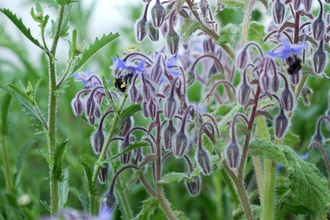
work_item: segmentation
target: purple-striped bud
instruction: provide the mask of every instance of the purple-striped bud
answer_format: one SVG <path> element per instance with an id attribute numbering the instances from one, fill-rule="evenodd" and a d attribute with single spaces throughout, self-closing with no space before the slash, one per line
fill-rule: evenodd
<path id="1" fill-rule="evenodd" d="M 251 91 L 251 87 L 250 86 L 247 82 L 245 78 L 245 74 L 244 73 L 243 78 L 241 85 L 238 87 L 237 94 L 237 101 L 239 104 L 244 106 L 245 105 L 248 103 Z"/>
<path id="2" fill-rule="evenodd" d="M 239 165 L 241 157 L 241 152 L 240 148 L 237 144 L 236 142 L 230 142 L 232 143 L 228 145 L 226 149 L 226 160 L 230 169 L 235 170 Z"/>
<path id="3" fill-rule="evenodd" d="M 205 175 L 209 175 L 211 173 L 212 169 L 211 164 L 210 157 L 206 151 L 203 148 L 199 147 L 196 153 L 196 157 L 195 159 L 203 174 Z"/>
<path id="4" fill-rule="evenodd" d="M 282 23 L 284 19 L 285 11 L 285 7 L 283 3 L 279 0 L 276 0 L 276 3 L 274 4 L 272 13 L 273 15 L 273 19 L 276 25 L 277 24 L 282 24 Z"/>
<path id="5" fill-rule="evenodd" d="M 276 72 L 273 76 L 272 85 L 272 89 L 274 93 L 277 93 L 280 87 L 280 80 L 277 73 Z"/>
<path id="6" fill-rule="evenodd" d="M 285 87 L 282 93 L 281 94 L 280 98 L 281 106 L 282 106 L 284 110 L 289 111 L 291 111 L 293 108 L 294 102 L 294 98 L 292 93 L 289 88 Z"/>
<path id="7" fill-rule="evenodd" d="M 186 181 L 186 185 L 189 193 L 193 196 L 198 196 L 200 194 L 201 188 L 201 180 L 200 176 L 193 176 L 195 177 L 191 177 L 196 181 L 194 182 L 192 182 Z"/>
<path id="8" fill-rule="evenodd" d="M 90 125 L 94 125 L 95 123 L 95 117 L 93 114 L 92 116 L 88 116 L 88 121 Z"/>
<path id="9" fill-rule="evenodd" d="M 172 149 L 173 141 L 173 137 L 176 133 L 177 130 L 176 129 L 173 124 L 173 121 L 171 120 L 169 120 L 168 126 L 165 128 L 164 133 L 164 146 L 166 151 L 167 149 L 167 151 L 171 149 Z"/>
<path id="10" fill-rule="evenodd" d="M 162 35 L 164 38 L 168 35 L 169 31 L 169 26 L 168 22 L 165 21 L 161 27 L 161 31 Z"/>
<path id="11" fill-rule="evenodd" d="M 147 30 L 149 38 L 153 41 L 158 41 L 159 39 L 159 30 L 155 28 L 151 21 L 148 21 L 147 24 Z"/>
<path id="12" fill-rule="evenodd" d="M 160 54 L 159 54 L 156 62 L 151 71 L 151 79 L 153 82 L 157 84 L 162 76 L 164 75 L 166 70 L 165 69 L 163 56 Z"/>
<path id="13" fill-rule="evenodd" d="M 143 101 L 141 109 L 144 116 L 144 117 L 148 118 L 150 114 L 149 112 L 149 108 L 148 103 L 147 101 Z"/>
<path id="14" fill-rule="evenodd" d="M 78 117 L 80 117 L 82 113 L 83 109 L 83 105 L 82 101 L 78 95 L 76 95 L 78 96 L 74 98 L 71 103 L 74 114 Z"/>
<path id="15" fill-rule="evenodd" d="M 312 3 L 314 1 L 310 0 L 303 0 L 303 2 L 305 9 L 306 12 L 310 12 L 311 11 Z"/>
<path id="16" fill-rule="evenodd" d="M 275 130 L 275 134 L 277 138 L 282 138 L 286 131 L 288 127 L 289 121 L 285 114 L 283 109 L 281 107 L 280 109 L 280 113 L 275 119 L 275 124 L 274 122 Z"/>
<path id="17" fill-rule="evenodd" d="M 151 119 L 155 119 L 158 109 L 158 104 L 154 98 L 151 98 L 148 105 L 149 105 L 149 111 Z"/>
<path id="18" fill-rule="evenodd" d="M 130 152 L 127 152 L 121 155 L 120 158 L 120 162 L 123 164 L 128 164 L 130 162 L 132 155 L 132 151 L 128 151 Z M 130 144 L 127 137 L 126 139 L 125 137 L 125 139 L 122 143 L 120 147 L 120 150 L 118 151 L 123 152 Z"/>
<path id="19" fill-rule="evenodd" d="M 167 45 L 169 52 L 173 55 L 178 53 L 179 46 L 179 42 L 180 38 L 178 34 L 173 30 L 170 30 L 170 31 L 167 36 Z"/>
<path id="20" fill-rule="evenodd" d="M 187 87 L 188 87 L 193 84 L 193 81 L 194 83 L 196 77 L 194 71 L 190 68 L 187 73 L 187 78 L 186 76 L 187 82 Z"/>
<path id="21" fill-rule="evenodd" d="M 298 10 L 300 6 L 302 0 L 292 0 L 292 2 L 294 10 Z"/>
<path id="22" fill-rule="evenodd" d="M 319 17 L 313 22 L 312 27 L 313 38 L 316 40 L 320 40 L 324 38 L 323 37 L 325 29 L 325 24 L 322 18 L 323 17 Z"/>
<path id="23" fill-rule="evenodd" d="M 137 22 L 136 27 L 136 37 L 137 41 L 142 42 L 140 41 L 144 41 L 143 40 L 147 34 L 147 27 L 146 29 L 147 24 L 147 20 L 143 18 L 141 20 Z"/>
<path id="24" fill-rule="evenodd" d="M 99 127 L 99 129 L 98 127 L 92 136 L 91 141 L 92 147 L 94 151 L 95 154 L 99 154 L 102 150 L 104 142 L 104 135 L 101 127 Z"/>
<path id="25" fill-rule="evenodd" d="M 298 72 L 294 74 L 289 74 L 289 78 L 292 85 L 298 85 L 300 81 L 301 75 L 301 71 Z"/>
<path id="26" fill-rule="evenodd" d="M 248 60 L 248 54 L 246 48 L 244 48 L 237 56 L 236 61 L 236 65 L 237 69 L 242 70 L 244 70 L 246 67 Z"/>
<path id="27" fill-rule="evenodd" d="M 101 112 L 99 105 L 95 105 L 94 115 L 98 118 L 100 118 L 102 113 Z"/>
<path id="28" fill-rule="evenodd" d="M 176 135 L 173 140 L 174 145 L 173 146 L 173 155 L 177 158 L 182 158 L 184 156 L 187 149 L 188 143 L 188 139 L 185 133 L 181 131 L 179 131 Z"/>
<path id="29" fill-rule="evenodd" d="M 263 93 L 267 93 L 268 92 L 270 88 L 270 84 L 272 80 L 271 77 L 272 76 L 269 76 L 265 70 L 259 77 L 259 83 L 261 90 Z"/>
<path id="30" fill-rule="evenodd" d="M 108 163 L 104 163 L 101 167 L 98 173 L 98 178 L 101 183 L 105 183 L 108 179 L 109 166 Z"/>
<path id="31" fill-rule="evenodd" d="M 142 97 L 141 98 L 141 93 L 139 89 L 138 89 L 136 85 L 135 80 L 133 80 L 133 82 L 130 87 L 129 91 L 130 99 L 132 103 L 133 104 L 138 103 Z"/>
<path id="32" fill-rule="evenodd" d="M 316 142 L 322 145 L 324 144 L 324 139 L 320 131 L 318 130 L 317 130 L 315 135 L 314 136 L 312 140 L 314 141 L 312 142 Z"/>
<path id="33" fill-rule="evenodd" d="M 166 118 L 171 119 L 172 119 L 177 109 L 177 105 L 176 101 L 174 97 L 170 95 L 167 99 L 164 104 L 164 114 Z"/>
<path id="34" fill-rule="evenodd" d="M 323 48 L 323 39 L 321 39 L 318 50 L 313 54 L 313 61 L 314 71 L 318 74 L 322 72 L 324 70 L 326 62 L 326 54 Z"/>
<path id="35" fill-rule="evenodd" d="M 120 133 L 120 136 L 126 136 L 126 135 L 130 130 L 132 127 L 133 123 L 132 118 L 134 117 L 129 116 L 128 117 L 124 117 L 126 118 L 124 119 L 121 127 L 120 129 L 123 131 Z"/>
<path id="36" fill-rule="evenodd" d="M 208 6 L 207 0 L 200 0 L 199 5 L 202 12 L 202 16 L 205 18 L 207 16 L 207 12 Z"/>
<path id="37" fill-rule="evenodd" d="M 166 13 L 165 9 L 162 5 L 159 0 L 157 0 L 156 3 L 151 10 L 151 14 L 154 27 L 158 28 L 158 27 L 162 26 L 163 23 L 166 15 Z"/>
<path id="38" fill-rule="evenodd" d="M 87 98 L 86 105 L 86 115 L 89 116 L 93 116 L 94 114 L 95 107 L 96 105 L 93 95 L 93 93 Z"/>
<path id="39" fill-rule="evenodd" d="M 114 194 L 112 193 L 114 192 L 110 192 L 106 194 L 101 200 L 101 210 L 105 213 L 112 213 L 113 211 L 116 207 L 116 198 Z"/>

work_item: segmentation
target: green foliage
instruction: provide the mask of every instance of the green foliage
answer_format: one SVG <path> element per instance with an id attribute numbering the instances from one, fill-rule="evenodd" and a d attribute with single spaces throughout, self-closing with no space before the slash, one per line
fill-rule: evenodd
<path id="1" fill-rule="evenodd" d="M 129 145 L 129 146 L 119 153 L 114 155 L 114 156 L 111 157 L 111 159 L 114 159 L 132 150 L 136 149 L 140 147 L 147 146 L 149 146 L 149 143 L 144 141 L 139 141 L 141 142 L 136 142 L 132 144 Z"/>
<path id="2" fill-rule="evenodd" d="M 63 181 L 65 177 L 62 173 L 63 171 L 62 167 L 63 165 L 63 160 L 64 156 L 69 149 L 66 145 L 68 141 L 69 140 L 66 140 L 59 143 L 58 144 L 55 148 L 56 151 L 55 152 L 53 160 L 54 162 L 52 172 L 52 177 L 59 181 Z M 67 170 L 66 172 L 68 172 Z"/>
<path id="3" fill-rule="evenodd" d="M 202 28 L 199 22 L 193 20 L 188 18 L 187 17 L 184 21 L 184 22 L 181 29 L 180 34 L 181 35 L 184 37 L 183 41 L 186 42 L 187 42 L 190 36 L 199 29 L 201 29 Z"/>
<path id="4" fill-rule="evenodd" d="M 134 219 L 135 220 L 139 220 L 150 219 L 150 215 L 151 217 L 157 209 L 158 207 L 158 199 L 153 197 L 150 197 L 142 202 L 142 208 L 140 212 Z"/>
<path id="5" fill-rule="evenodd" d="M 220 32 L 220 36 L 216 42 L 218 45 L 229 44 L 233 44 L 235 41 L 235 37 L 239 32 L 240 30 L 238 26 L 230 23 L 225 26 L 221 28 Z"/>
<path id="6" fill-rule="evenodd" d="M 181 173 L 173 172 L 168 174 L 167 174 L 163 176 L 161 180 L 158 181 L 158 184 L 165 185 L 174 185 L 181 182 L 186 181 L 184 180 L 194 182 L 194 179 L 189 177 L 188 177 L 186 173 Z"/>

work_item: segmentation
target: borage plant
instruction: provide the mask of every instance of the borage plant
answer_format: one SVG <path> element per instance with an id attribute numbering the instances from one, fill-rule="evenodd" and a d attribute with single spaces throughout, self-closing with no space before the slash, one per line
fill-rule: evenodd
<path id="1" fill-rule="evenodd" d="M 42 46 L 9 10 L 2 10 L 30 40 L 43 49 L 49 59 L 49 91 L 48 120 L 44 119 L 35 100 L 12 84 L 1 84 L 2 88 L 16 98 L 42 122 L 48 135 L 51 200 L 51 215 L 91 218 L 99 212 L 98 220 L 118 217 L 117 205 L 124 219 L 166 218 L 171 219 L 201 218 L 216 219 L 275 219 L 294 218 L 293 214 L 323 219 L 329 216 L 330 193 L 327 179 L 330 168 L 325 137 L 330 122 L 329 109 L 318 121 L 315 134 L 311 142 L 292 133 L 298 118 L 293 117 L 300 109 L 299 98 L 309 107 L 312 91 L 306 83 L 309 76 L 315 76 L 319 84 L 327 82 L 328 78 L 324 72 L 329 50 L 328 21 L 324 22 L 328 5 L 320 1 L 316 13 L 312 10 L 312 1 L 260 1 L 272 17 L 272 23 L 267 27 L 250 19 L 255 0 L 237 2 L 221 1 L 216 9 L 206 0 L 196 3 L 190 0 L 172 1 L 146 0 L 144 4 L 142 16 L 136 23 L 135 37 L 142 49 L 147 36 L 153 41 L 164 42 L 157 50 L 147 53 L 131 50 L 122 56 L 113 54 L 111 69 L 102 78 L 89 69 L 85 72 L 76 72 L 96 51 L 115 38 L 117 35 L 108 35 L 97 41 L 84 51 L 77 50 L 76 41 L 77 31 L 73 31 L 68 65 L 63 74 L 56 78 L 54 65 L 57 40 L 62 32 L 68 31 L 63 25 L 65 9 L 71 7 L 72 2 L 58 2 L 60 9 L 53 49 L 48 50 L 46 43 Z M 89 140 L 97 159 L 82 154 L 80 162 L 84 170 L 88 200 L 80 198 L 87 214 L 68 209 L 58 211 L 58 205 L 62 198 L 57 188 L 69 178 L 67 173 L 62 171 L 62 160 L 67 150 L 66 142 L 56 143 L 56 123 L 57 91 L 72 74 L 75 81 L 83 82 L 84 88 L 78 92 L 72 101 L 73 113 L 94 128 Z M 220 26 L 214 16 L 228 13 L 228 8 L 235 8 L 234 15 L 239 11 L 245 12 L 240 26 L 232 23 Z M 195 201 L 201 200 L 204 206 L 192 212 L 187 207 L 193 204 L 184 194 L 193 196 Z M 140 198 L 127 190 L 141 185 L 148 192 Z M 43 15 L 41 7 L 37 2 L 40 25 L 43 31 L 49 17 Z M 134 209 L 133 205 L 132 199 L 142 203 L 141 210 Z M 315 164 L 322 154 L 327 171 L 320 164 Z M 299 142 L 306 146 L 296 153 Z M 303 151 L 309 147 L 311 158 Z M 321 121 L 326 121 L 326 128 L 321 126 Z M 174 191 L 183 195 L 172 195 Z M 208 191 L 215 192 L 211 197 Z M 8 173 L 6 180 L 11 179 Z M 100 187 L 99 182 L 106 186 Z"/>

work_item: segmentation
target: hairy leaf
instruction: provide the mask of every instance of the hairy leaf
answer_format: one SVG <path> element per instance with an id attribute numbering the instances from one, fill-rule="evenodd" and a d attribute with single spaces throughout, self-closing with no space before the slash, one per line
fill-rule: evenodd
<path id="1" fill-rule="evenodd" d="M 203 28 L 202 27 L 198 21 L 190 19 L 191 18 L 186 18 L 184 21 L 183 26 L 182 24 L 180 35 L 184 37 L 183 40 L 185 42 L 187 42 L 189 38 L 193 33 L 199 29 Z"/>
<path id="2" fill-rule="evenodd" d="M 54 162 L 52 172 L 53 179 L 54 178 L 59 181 L 63 181 L 64 175 L 63 177 L 62 171 L 63 159 L 65 154 L 69 148 L 66 147 L 68 140 L 64 140 L 66 141 L 63 141 L 56 146 L 55 150 L 54 159 L 53 157 Z"/>
<path id="3" fill-rule="evenodd" d="M 243 8 L 247 5 L 248 1 L 246 0 L 219 0 L 220 3 L 228 7 L 229 8 L 235 9 L 239 8 Z"/>
<path id="4" fill-rule="evenodd" d="M 121 152 L 111 157 L 111 159 L 112 159 L 116 158 L 132 150 L 136 149 L 140 147 L 148 146 L 149 144 L 148 142 L 142 141 L 138 141 L 140 142 L 136 142 L 130 145 Z"/>
<path id="5" fill-rule="evenodd" d="M 94 195 L 96 192 L 96 188 L 95 188 L 93 183 L 92 182 L 93 169 L 86 161 L 82 160 L 79 161 L 82 166 L 84 170 L 85 178 L 84 180 L 86 189 L 89 193 L 89 194 Z"/>
<path id="6" fill-rule="evenodd" d="M 69 185 L 69 168 L 65 168 L 67 169 L 63 170 L 63 175 L 64 179 L 63 181 L 58 183 L 59 197 L 59 210 L 61 210 L 66 204 L 67 206 L 69 191 L 70 193 L 71 187 Z"/>
<path id="7" fill-rule="evenodd" d="M 267 159 L 271 159 L 277 161 L 285 166 L 287 166 L 290 164 L 289 163 L 286 158 L 280 147 L 271 143 L 265 141 L 265 140 L 260 139 L 256 139 L 252 141 L 251 140 L 250 145 L 248 151 L 249 154 L 255 156 L 256 156 L 260 155 L 262 158 Z"/>
<path id="8" fill-rule="evenodd" d="M 22 172 L 24 163 L 27 155 L 30 148 L 34 143 L 35 142 L 30 140 L 25 143 L 24 144 L 21 148 L 18 154 L 16 164 L 16 171 L 14 183 L 16 188 L 19 185 Z"/>
<path id="9" fill-rule="evenodd" d="M 265 32 L 265 27 L 261 23 L 255 22 L 251 21 L 253 22 L 250 22 L 248 32 L 248 39 L 255 42 L 259 45 L 261 46 L 262 50 L 266 51 L 271 49 L 271 45 L 267 44 L 264 42 Z M 259 51 L 258 52 L 259 54 Z"/>
<path id="10" fill-rule="evenodd" d="M 0 11 L 8 17 L 16 26 L 29 40 L 41 49 L 47 52 L 44 47 L 40 44 L 38 40 L 36 39 L 31 35 L 30 28 L 28 28 L 23 24 L 22 19 L 17 18 L 16 14 L 14 14 L 8 9 L 1 8 Z"/>
<path id="11" fill-rule="evenodd" d="M 172 173 L 167 174 L 163 176 L 161 180 L 158 181 L 158 184 L 165 185 L 169 185 L 176 184 L 182 182 L 186 180 L 192 182 L 194 182 L 194 179 L 187 176 L 187 174 L 185 173 L 172 172 Z"/>
<path id="12" fill-rule="evenodd" d="M 154 197 L 151 197 L 143 201 L 142 202 L 142 209 L 138 215 L 133 219 L 135 220 L 143 220 L 150 219 L 150 216 L 154 214 L 155 210 L 158 209 L 158 199 Z"/>
<path id="13" fill-rule="evenodd" d="M 220 32 L 220 36 L 217 40 L 216 43 L 219 45 L 228 44 L 226 43 L 230 44 L 234 43 L 235 37 L 239 32 L 240 28 L 236 25 L 230 23 L 225 26 L 221 28 Z"/>
<path id="14" fill-rule="evenodd" d="M 136 170 L 133 175 L 132 175 L 127 179 L 126 183 L 126 187 L 129 188 L 130 188 L 131 185 L 137 181 L 138 181 L 140 175 L 144 173 L 140 170 Z"/>
<path id="15" fill-rule="evenodd" d="M 0 129 L 2 134 L 0 135 L 5 136 L 7 134 L 8 130 L 8 125 L 7 121 L 8 111 L 11 99 L 11 97 L 7 92 L 3 97 L 2 101 L 1 102 L 1 108 L 0 106 L 1 114 L 1 127 Z"/>
<path id="16" fill-rule="evenodd" d="M 141 108 L 140 104 L 133 104 L 123 110 L 120 116 L 122 117 L 120 118 L 124 118 L 123 119 L 129 116 L 131 116 L 135 113 L 141 110 Z"/>
<path id="17" fill-rule="evenodd" d="M 100 39 L 96 38 L 96 40 L 91 44 L 89 46 L 82 54 L 80 58 L 78 58 L 78 61 L 74 69 L 73 70 L 72 74 L 75 72 L 84 64 L 98 51 L 105 46 L 118 37 L 119 37 L 119 34 L 117 33 L 113 34 L 111 33 L 107 35 L 103 35 Z"/>

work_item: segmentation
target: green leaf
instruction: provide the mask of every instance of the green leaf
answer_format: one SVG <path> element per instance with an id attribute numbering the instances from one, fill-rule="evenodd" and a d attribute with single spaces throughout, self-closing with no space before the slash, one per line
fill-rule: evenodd
<path id="1" fill-rule="evenodd" d="M 133 104 L 123 110 L 120 116 L 122 117 L 120 118 L 124 118 L 123 119 L 129 116 L 131 116 L 135 113 L 141 110 L 141 108 L 140 104 Z"/>
<path id="2" fill-rule="evenodd" d="M 216 44 L 220 45 L 227 44 L 227 43 L 230 44 L 234 43 L 235 37 L 238 33 L 239 33 L 240 29 L 237 25 L 230 23 L 225 26 L 221 28 L 220 33 L 220 37 L 217 39 Z"/>
<path id="3" fill-rule="evenodd" d="M 50 207 L 47 201 L 44 201 L 40 200 L 40 202 L 49 213 L 50 211 Z"/>
<path id="4" fill-rule="evenodd" d="M 149 197 L 149 198 L 143 201 L 142 202 L 142 209 L 138 215 L 133 219 L 136 220 L 143 220 L 150 219 L 150 216 L 154 214 L 155 210 L 158 209 L 158 199 L 154 197 Z"/>
<path id="5" fill-rule="evenodd" d="M 327 180 L 323 178 L 316 166 L 297 157 L 295 152 L 290 148 L 286 146 L 282 146 L 286 157 L 289 164 L 288 168 L 289 174 L 289 180 L 290 182 L 289 187 L 291 190 L 293 197 L 301 202 L 305 206 L 309 209 L 317 213 L 321 218 L 321 219 L 325 219 L 329 210 L 328 208 L 330 204 L 330 191 L 328 188 L 328 184 Z"/>
<path id="6" fill-rule="evenodd" d="M 233 110 L 234 107 L 238 105 L 235 103 L 231 103 L 229 104 L 224 104 L 220 105 L 214 113 L 215 116 L 224 116 L 228 114 L 231 110 Z"/>
<path id="7" fill-rule="evenodd" d="M 255 156 L 256 156 L 260 155 L 262 158 L 267 159 L 271 159 L 277 161 L 283 165 L 283 166 L 287 166 L 290 164 L 289 163 L 286 158 L 284 153 L 282 152 L 281 147 L 277 145 L 273 145 L 273 144 L 261 139 L 256 139 L 252 141 L 251 140 L 250 145 L 248 151 L 249 154 Z"/>
<path id="8" fill-rule="evenodd" d="M 293 213 L 297 215 L 314 215 L 317 214 L 313 211 L 304 206 L 300 205 L 296 205 L 289 203 L 284 203 L 284 206 L 287 210 L 288 208 L 288 211 Z"/>
<path id="9" fill-rule="evenodd" d="M 8 9 L 1 8 L 0 11 L 8 17 L 16 26 L 29 40 L 41 49 L 45 51 L 47 54 L 47 52 L 44 47 L 40 44 L 38 40 L 36 39 L 31 35 L 30 28 L 28 28 L 23 24 L 22 19 L 18 19 L 16 15 L 17 14 L 14 14 Z"/>
<path id="10" fill-rule="evenodd" d="M 50 164 L 50 160 L 47 152 L 43 150 L 36 150 L 36 154 L 37 153 L 43 157 L 46 161 L 48 164 L 49 165 Z"/>
<path id="11" fill-rule="evenodd" d="M 300 142 L 300 138 L 299 136 L 294 134 L 290 131 L 289 130 L 286 134 L 282 143 L 283 145 L 287 145 L 288 146 L 293 147 L 297 146 Z"/>
<path id="12" fill-rule="evenodd" d="M 139 178 L 141 174 L 142 174 L 144 173 L 140 170 L 136 170 L 133 175 L 128 178 L 126 182 L 126 187 L 129 188 L 130 188 L 131 185 L 137 181 L 138 181 Z"/>
<path id="13" fill-rule="evenodd" d="M 5 136 L 8 132 L 8 125 L 7 121 L 8 111 L 11 99 L 11 97 L 7 92 L 3 97 L 1 104 L 1 130 L 2 136 Z"/>
<path id="14" fill-rule="evenodd" d="M 20 150 L 18 154 L 16 164 L 16 168 L 15 182 L 15 187 L 16 189 L 19 184 L 22 172 L 24 163 L 27 155 L 30 148 L 35 142 L 30 140 L 25 143 L 24 144 Z"/>
<path id="15" fill-rule="evenodd" d="M 53 157 L 54 162 L 52 172 L 52 178 L 53 178 L 59 181 L 63 181 L 64 179 L 64 175 L 63 177 L 62 171 L 63 159 L 65 154 L 69 148 L 65 146 L 67 145 L 68 140 L 65 140 L 58 144 L 55 149 L 54 158 Z"/>
<path id="16" fill-rule="evenodd" d="M 189 220 L 189 218 L 187 218 L 184 212 L 176 210 L 173 211 L 175 215 L 178 219 L 179 220 Z"/>
<path id="17" fill-rule="evenodd" d="M 194 179 L 190 177 L 188 177 L 186 173 L 183 173 L 174 172 L 167 174 L 162 177 L 162 179 L 158 181 L 158 184 L 165 185 L 171 185 L 175 184 L 180 183 L 186 180 L 190 182 L 194 182 Z"/>
<path id="18" fill-rule="evenodd" d="M 94 195 L 96 192 L 96 188 L 95 188 L 93 183 L 92 180 L 93 168 L 83 160 L 80 160 L 79 162 L 82 166 L 84 170 L 85 177 L 84 182 L 85 182 L 85 186 L 90 195 Z"/>
<path id="19" fill-rule="evenodd" d="M 118 157 L 132 150 L 136 149 L 140 147 L 148 146 L 149 144 L 150 143 L 143 141 L 139 141 L 141 142 L 136 142 L 130 145 L 121 152 L 111 157 L 110 159 L 113 159 Z"/>
<path id="20" fill-rule="evenodd" d="M 248 32 L 248 37 L 249 41 L 253 41 L 260 45 L 262 49 L 262 50 L 267 51 L 271 49 L 271 45 L 264 42 L 264 38 L 266 34 L 265 33 L 265 26 L 260 23 L 252 21 L 251 23 L 250 21 Z M 258 52 L 259 54 L 259 51 Z"/>
<path id="21" fill-rule="evenodd" d="M 93 44 L 90 44 L 87 50 L 85 50 L 82 54 L 80 58 L 78 58 L 78 61 L 74 69 L 73 70 L 72 74 L 75 72 L 84 64 L 99 50 L 105 46 L 118 37 L 119 37 L 119 34 L 117 33 L 113 34 L 111 33 L 107 35 L 103 35 L 101 39 L 96 38 L 96 39 Z"/>
<path id="22" fill-rule="evenodd" d="M 60 210 L 66 205 L 68 201 L 68 197 L 71 187 L 69 185 L 69 168 L 67 168 L 63 170 L 63 181 L 58 183 L 59 196 L 59 200 L 58 204 L 59 206 L 59 210 Z"/>
<path id="23" fill-rule="evenodd" d="M 88 201 L 88 197 L 82 193 L 81 192 L 77 192 L 79 191 L 74 187 L 73 188 L 72 186 L 71 191 L 79 200 L 80 201 L 84 211 L 87 212 L 89 211 Z"/>
<path id="24" fill-rule="evenodd" d="M 220 3 L 223 5 L 227 6 L 227 7 L 235 9 L 240 8 L 245 8 L 246 4 L 247 6 L 248 1 L 246 0 L 219 0 L 219 4 Z"/>
<path id="25" fill-rule="evenodd" d="M 188 40 L 195 31 L 202 28 L 202 27 L 198 21 L 190 19 L 191 18 L 186 18 L 181 28 L 180 35 L 184 37 L 183 40 L 185 42 L 189 41 Z"/>
<path id="26" fill-rule="evenodd" d="M 77 42 L 77 31 L 75 28 L 72 32 L 72 41 L 70 43 L 69 58 L 72 59 L 76 56 Z"/>

